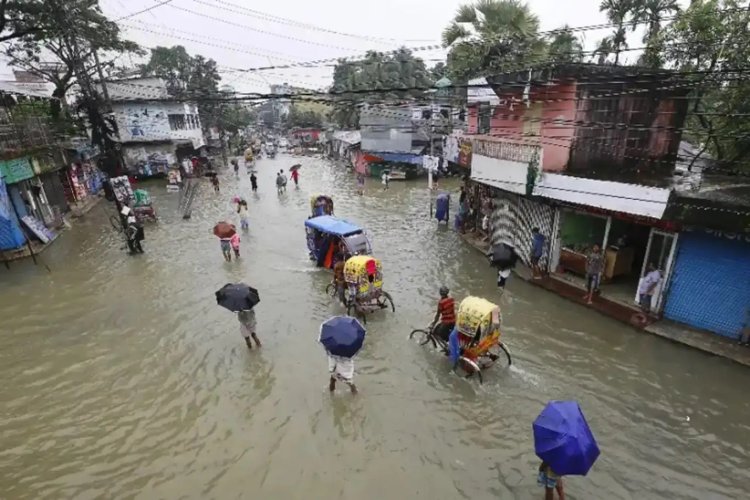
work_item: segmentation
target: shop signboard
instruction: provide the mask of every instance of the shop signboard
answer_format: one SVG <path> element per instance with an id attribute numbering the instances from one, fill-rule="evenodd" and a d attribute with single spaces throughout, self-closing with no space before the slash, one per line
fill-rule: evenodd
<path id="1" fill-rule="evenodd" d="M 467 168 L 471 168 L 473 147 L 471 140 L 459 140 L 458 164 L 462 167 Z"/>
<path id="2" fill-rule="evenodd" d="M 26 157 L 9 160 L 4 160 L 0 161 L 0 176 L 2 176 L 6 184 L 12 184 L 34 177 L 34 171 L 31 163 L 27 157 Z"/>

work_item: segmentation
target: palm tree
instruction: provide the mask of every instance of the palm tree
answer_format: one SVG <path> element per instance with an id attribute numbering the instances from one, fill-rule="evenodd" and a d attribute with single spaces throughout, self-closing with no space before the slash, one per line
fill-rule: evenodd
<path id="1" fill-rule="evenodd" d="M 558 31 L 551 39 L 549 47 L 550 58 L 556 61 L 563 62 L 581 62 L 583 59 L 583 46 L 580 40 L 572 31 L 568 25 L 564 25 L 562 29 Z"/>
<path id="2" fill-rule="evenodd" d="M 597 48 L 594 51 L 592 55 L 592 60 L 596 59 L 597 64 L 602 65 L 606 63 L 608 58 L 610 54 L 614 53 L 613 41 L 612 37 L 606 37 L 599 41 Z"/>
<path id="3" fill-rule="evenodd" d="M 627 17 L 632 14 L 636 0 L 602 0 L 600 7 L 600 12 L 605 12 L 609 21 L 615 25 L 615 30 L 611 38 L 611 43 L 615 57 L 614 64 L 617 65 L 619 61 L 620 52 L 627 47 L 626 32 L 625 26 L 627 22 Z"/>
<path id="4" fill-rule="evenodd" d="M 539 34 L 539 21 L 526 4 L 518 0 L 478 0 L 473 3 L 460 6 L 453 20 L 445 29 L 442 36 L 444 46 L 452 48 L 448 63 L 449 69 L 454 76 L 469 77 L 490 70 L 502 70 L 505 63 L 531 63 L 545 52 L 546 44 Z"/>
<path id="5" fill-rule="evenodd" d="M 634 20 L 639 23 L 647 23 L 647 29 L 642 40 L 646 45 L 646 49 L 641 58 L 641 63 L 649 66 L 658 67 L 662 64 L 660 45 L 661 25 L 663 18 L 681 11 L 677 0 L 634 0 L 633 11 Z M 638 25 L 634 24 L 633 29 Z"/>

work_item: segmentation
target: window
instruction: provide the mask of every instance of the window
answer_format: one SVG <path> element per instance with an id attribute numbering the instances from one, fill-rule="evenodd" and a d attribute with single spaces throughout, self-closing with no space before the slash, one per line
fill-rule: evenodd
<path id="1" fill-rule="evenodd" d="M 185 130 L 186 126 L 185 115 L 175 114 L 169 114 L 168 117 L 170 128 L 172 130 Z"/>
<path id="2" fill-rule="evenodd" d="M 491 111 L 491 107 L 487 104 L 483 104 L 479 106 L 478 119 L 478 134 L 490 134 Z"/>

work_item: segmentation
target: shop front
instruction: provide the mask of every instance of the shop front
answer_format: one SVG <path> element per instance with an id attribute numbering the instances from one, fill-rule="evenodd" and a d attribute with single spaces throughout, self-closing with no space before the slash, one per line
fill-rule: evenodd
<path id="1" fill-rule="evenodd" d="M 738 338 L 741 330 L 750 325 L 750 235 L 743 233 L 733 233 L 703 230 L 681 232 L 674 268 L 665 302 L 664 313 L 667 318 L 732 339 Z"/>
<path id="2" fill-rule="evenodd" d="M 654 291 L 654 298 L 651 305 L 654 312 L 660 311 L 663 303 L 663 288 L 672 267 L 677 238 L 674 228 L 669 223 L 622 213 L 613 213 L 591 208 L 564 206 L 557 209 L 553 242 L 551 247 L 550 266 L 553 276 L 586 287 L 586 259 L 596 245 L 604 255 L 604 265 L 599 293 L 606 298 L 633 307 L 638 304 L 638 290 L 641 279 L 646 275 L 649 262 L 661 271 L 662 279 Z"/>
<path id="3" fill-rule="evenodd" d="M 35 173 L 35 163 L 29 156 L 0 162 L 0 172 L 6 183 L 6 189 L 10 207 L 14 216 L 29 231 L 36 236 L 44 243 L 49 242 L 56 234 L 47 228 L 53 228 L 57 219 L 48 199 L 41 179 Z"/>
<path id="4" fill-rule="evenodd" d="M 533 229 L 537 228 L 547 241 L 548 235 L 552 234 L 555 217 L 555 209 L 551 206 L 536 200 L 526 198 L 520 195 L 490 188 L 493 195 L 490 201 L 491 213 L 489 222 L 490 240 L 492 245 L 507 244 L 513 246 L 522 263 L 531 267 L 531 254 L 533 239 Z M 546 243 L 542 257 L 539 262 L 540 269 L 547 269 L 549 264 L 548 260 L 549 254 Z"/>

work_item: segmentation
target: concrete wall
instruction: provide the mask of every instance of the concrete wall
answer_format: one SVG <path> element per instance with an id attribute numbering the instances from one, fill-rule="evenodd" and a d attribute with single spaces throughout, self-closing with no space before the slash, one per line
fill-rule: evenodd
<path id="1" fill-rule="evenodd" d="M 173 141 L 190 141 L 196 149 L 205 144 L 200 121 L 197 105 L 189 103 L 175 102 L 143 102 L 123 103 L 115 102 L 113 107 L 122 142 L 143 142 L 172 140 Z M 170 121 L 170 115 L 183 118 L 178 123 L 174 120 Z"/>
<path id="2" fill-rule="evenodd" d="M 533 88 L 529 97 L 531 104 L 527 106 L 522 100 L 523 95 L 521 90 L 511 96 L 504 94 L 500 104 L 493 107 L 489 135 L 502 139 L 525 141 L 530 144 L 537 143 L 541 144 L 543 152 L 542 170 L 555 172 L 564 170 L 570 157 L 570 151 L 575 133 L 575 128 L 572 123 L 576 115 L 575 82 L 544 87 Z M 468 134 L 478 134 L 478 106 L 471 106 L 468 111 Z"/>

